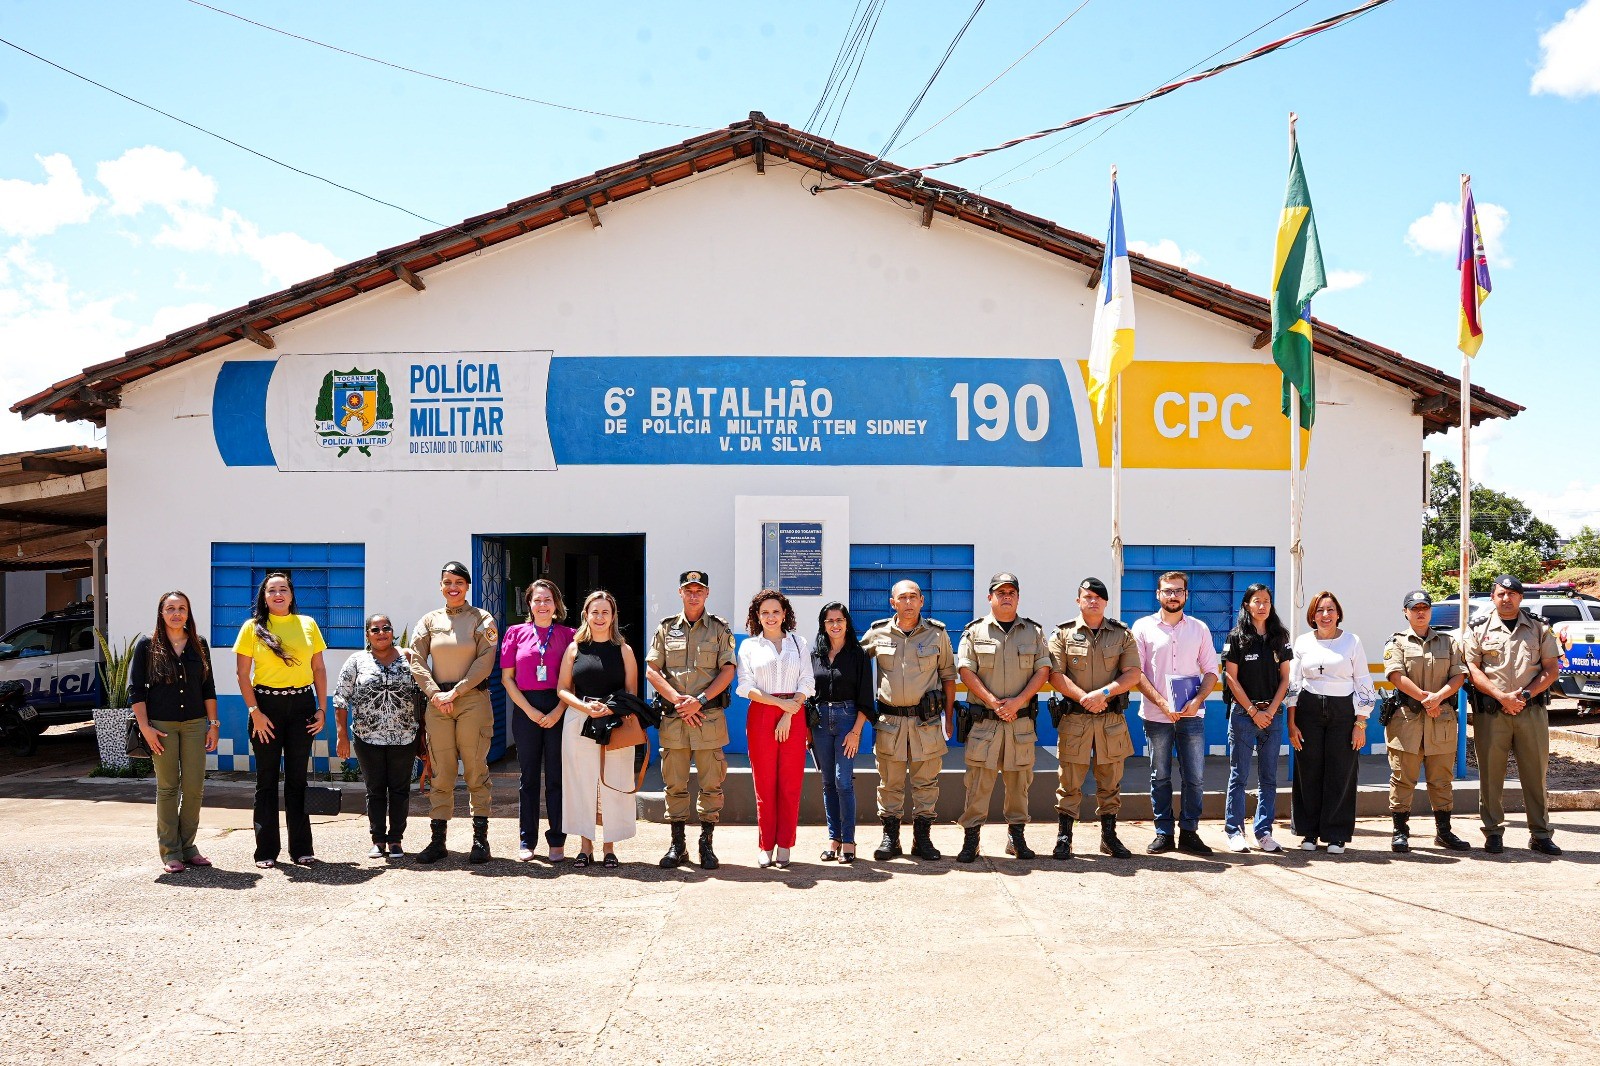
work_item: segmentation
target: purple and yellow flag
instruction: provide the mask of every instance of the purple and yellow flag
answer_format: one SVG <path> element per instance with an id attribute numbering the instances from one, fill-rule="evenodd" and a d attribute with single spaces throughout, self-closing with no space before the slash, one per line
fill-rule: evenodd
<path id="1" fill-rule="evenodd" d="M 1482 234 L 1468 177 L 1464 176 L 1462 186 L 1462 205 L 1463 227 L 1458 257 L 1458 268 L 1460 272 L 1460 306 L 1458 347 L 1466 356 L 1475 356 L 1484 340 L 1480 309 L 1492 289 Z"/>

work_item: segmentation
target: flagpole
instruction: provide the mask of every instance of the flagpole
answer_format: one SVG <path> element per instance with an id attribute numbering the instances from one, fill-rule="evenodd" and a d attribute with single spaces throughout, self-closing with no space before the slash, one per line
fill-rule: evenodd
<path id="1" fill-rule="evenodd" d="M 1290 456 L 1289 463 L 1289 504 L 1290 508 L 1289 539 L 1289 573 L 1290 601 L 1294 608 L 1289 611 L 1288 632 L 1291 644 L 1297 635 L 1299 612 L 1303 608 L 1302 571 L 1302 553 L 1300 539 L 1300 487 L 1299 482 L 1300 460 L 1300 401 L 1298 389 L 1291 383 L 1289 387 Z M 1289 156 L 1292 167 L 1295 151 L 1297 113 L 1289 112 Z"/>
<path id="2" fill-rule="evenodd" d="M 1114 402 L 1112 414 L 1112 534 L 1111 542 L 1112 554 L 1112 574 L 1114 597 L 1111 605 L 1113 617 L 1121 617 L 1122 576 L 1123 570 L 1123 541 L 1121 527 L 1122 475 L 1122 392 L 1120 386 L 1121 374 L 1117 374 L 1111 381 Z M 1117 179 L 1117 167 L 1114 163 L 1110 168 L 1110 182 L 1114 195 Z M 1104 254 L 1110 256 L 1113 250 L 1108 246 Z"/>
<path id="3" fill-rule="evenodd" d="M 1459 523 L 1460 606 L 1459 623 L 1463 635 L 1469 618 L 1470 572 L 1472 549 L 1470 530 L 1470 446 L 1471 412 L 1470 371 L 1471 357 L 1463 350 L 1462 357 L 1460 402 L 1461 451 L 1459 505 L 1458 511 Z M 1472 225 L 1466 213 L 1470 174 L 1461 174 L 1461 202 L 1464 227 Z"/>

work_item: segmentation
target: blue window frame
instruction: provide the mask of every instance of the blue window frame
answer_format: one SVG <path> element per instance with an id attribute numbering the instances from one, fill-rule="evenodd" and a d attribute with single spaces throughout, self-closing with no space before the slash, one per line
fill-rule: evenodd
<path id="1" fill-rule="evenodd" d="M 1155 612 L 1158 608 L 1155 591 L 1160 573 L 1180 569 L 1189 575 L 1189 595 L 1186 611 L 1207 624 L 1218 651 L 1236 616 L 1245 587 L 1258 581 L 1272 588 L 1275 602 L 1275 548 L 1255 546 L 1231 547 L 1164 545 L 1132 545 L 1124 547 L 1124 567 L 1122 579 L 1123 620 L 1130 624 L 1138 618 Z"/>
<path id="2" fill-rule="evenodd" d="M 892 586 L 902 580 L 914 580 L 924 592 L 924 614 L 945 624 L 956 643 L 962 630 L 974 616 L 974 550 L 972 545 L 908 545 L 860 544 L 851 546 L 849 606 L 857 631 L 862 633 L 871 622 L 892 615 L 889 599 Z"/>
<path id="3" fill-rule="evenodd" d="M 350 649 L 363 647 L 365 544 L 354 543 L 212 543 L 212 596 L 211 641 L 214 647 L 231 648 L 242 624 L 248 619 L 258 587 L 269 571 L 283 570 L 291 574 L 298 611 L 314 618 L 330 648 Z"/>

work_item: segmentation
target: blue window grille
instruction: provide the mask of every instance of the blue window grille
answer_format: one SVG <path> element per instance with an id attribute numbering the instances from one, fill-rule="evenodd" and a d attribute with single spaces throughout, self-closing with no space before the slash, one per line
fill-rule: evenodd
<path id="1" fill-rule="evenodd" d="M 973 545 L 908 545 L 860 544 L 851 546 L 849 606 L 857 632 L 863 632 L 871 622 L 893 614 L 889 601 L 891 587 L 902 580 L 914 580 L 924 593 L 924 614 L 946 624 L 954 643 L 967 623 L 974 617 Z"/>
<path id="2" fill-rule="evenodd" d="M 297 611 L 314 618 L 330 648 L 350 649 L 363 647 L 365 544 L 313 543 L 219 543 L 212 543 L 212 597 L 211 640 L 213 647 L 231 648 L 241 626 L 249 617 L 257 590 L 268 572 L 281 569 L 292 575 Z"/>
<path id="3" fill-rule="evenodd" d="M 1208 625 L 1218 652 L 1228 631 L 1232 628 L 1245 587 L 1259 581 L 1275 591 L 1275 548 L 1254 546 L 1230 547 L 1163 545 L 1132 545 L 1124 547 L 1124 568 L 1122 577 L 1123 621 L 1130 623 L 1159 609 L 1155 592 L 1160 574 L 1172 570 L 1184 570 L 1189 576 L 1189 595 L 1185 611 Z M 1278 606 L 1279 616 L 1283 617 L 1283 606 Z"/>

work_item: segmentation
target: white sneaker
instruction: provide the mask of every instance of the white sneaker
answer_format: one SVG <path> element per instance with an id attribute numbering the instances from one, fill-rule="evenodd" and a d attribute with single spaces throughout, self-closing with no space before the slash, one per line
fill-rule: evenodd
<path id="1" fill-rule="evenodd" d="M 773 852 L 764 849 L 758 850 L 758 868 L 765 869 L 771 866 L 773 862 Z"/>
<path id="2" fill-rule="evenodd" d="M 534 854 L 533 850 L 525 846 L 523 846 L 518 849 L 517 858 L 519 862 L 526 862 L 530 861 L 534 858 Z"/>
<path id="3" fill-rule="evenodd" d="M 1307 838 L 1302 840 L 1300 847 L 1305 851 L 1317 851 L 1317 846 L 1315 839 Z"/>
<path id="4" fill-rule="evenodd" d="M 1281 853 L 1283 850 L 1280 844 L 1269 833 L 1261 835 L 1257 839 L 1257 846 L 1261 851 L 1269 853 Z"/>
<path id="5" fill-rule="evenodd" d="M 1227 835 L 1227 841 L 1229 850 L 1234 853 L 1248 853 L 1250 849 L 1245 836 L 1241 833 L 1231 833 Z"/>
<path id="6" fill-rule="evenodd" d="M 1327 848 L 1327 853 L 1331 855 L 1342 855 L 1345 851 L 1345 845 L 1334 843 L 1330 843 Z"/>
<path id="7" fill-rule="evenodd" d="M 776 867 L 780 869 L 786 869 L 790 861 L 790 849 L 782 847 L 776 849 L 773 858 L 773 862 Z"/>

